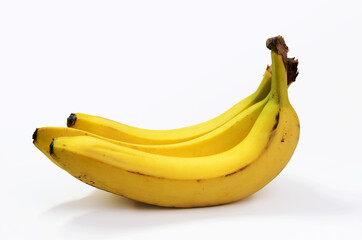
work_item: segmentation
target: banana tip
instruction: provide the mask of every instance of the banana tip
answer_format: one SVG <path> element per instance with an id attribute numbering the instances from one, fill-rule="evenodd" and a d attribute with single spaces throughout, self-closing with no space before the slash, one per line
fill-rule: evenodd
<path id="1" fill-rule="evenodd" d="M 76 115 L 75 113 L 71 113 L 69 117 L 67 119 L 67 126 L 70 127 L 74 125 L 77 119 Z"/>
<path id="2" fill-rule="evenodd" d="M 37 138 L 38 128 L 36 128 L 32 136 L 33 142 L 34 143 L 35 142 Z"/>
<path id="3" fill-rule="evenodd" d="M 54 155 L 54 137 L 50 145 L 49 152 L 50 155 Z"/>

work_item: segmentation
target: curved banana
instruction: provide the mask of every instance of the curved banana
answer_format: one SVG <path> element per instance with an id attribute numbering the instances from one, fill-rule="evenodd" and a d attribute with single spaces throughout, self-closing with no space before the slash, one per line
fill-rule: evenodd
<path id="1" fill-rule="evenodd" d="M 90 136 L 106 140 L 116 144 L 152 153 L 169 156 L 193 157 L 202 156 L 206 156 L 218 153 L 229 149 L 233 147 L 246 137 L 268 100 L 268 97 L 253 105 L 222 126 L 204 135 L 184 142 L 162 145 L 148 145 L 134 144 L 110 139 L 81 130 L 72 128 L 52 127 L 37 128 L 33 135 L 33 144 L 49 158 L 49 146 L 53 138 L 65 136 Z"/>
<path id="2" fill-rule="evenodd" d="M 55 138 L 67 136 L 82 136 L 93 135 L 91 136 L 97 137 L 97 135 L 94 135 L 90 133 L 80 130 L 71 128 L 59 127 L 43 127 L 41 128 L 36 128 L 36 129 L 33 134 L 32 139 L 33 137 L 33 144 L 45 155 L 54 163 L 58 166 L 61 167 L 50 155 L 49 148 L 50 144 L 53 140 Z"/>
<path id="3" fill-rule="evenodd" d="M 261 83 L 255 92 L 238 103 L 222 114 L 212 119 L 202 123 L 187 127 L 169 130 L 157 130 L 141 129 L 96 116 L 89 115 L 81 113 L 71 114 L 67 120 L 67 126 L 70 127 L 86 131 L 109 138 L 125 142 L 148 145 L 149 144 L 168 144 L 181 142 L 189 140 L 205 134 L 221 126 L 249 107 L 265 98 L 270 90 L 271 72 L 270 65 L 265 72 Z"/>
<path id="4" fill-rule="evenodd" d="M 185 157 L 197 157 L 213 155 L 230 149 L 235 146 L 247 136 L 267 102 L 269 97 L 266 98 L 248 108 L 223 125 L 212 131 L 190 140 L 178 143 L 158 145 L 147 145 L 129 144 L 130 147 L 136 149 L 141 150 L 145 152 L 168 156 Z"/>
<path id="5" fill-rule="evenodd" d="M 101 139 L 88 136 L 62 137 L 54 139 L 50 146 L 50 156 L 69 173 L 80 180 L 95 187 L 139 201 L 156 205 L 172 207 L 192 207 L 216 205 L 236 201 L 257 191 L 263 187 L 279 174 L 289 161 L 297 145 L 299 137 L 299 121 L 297 115 L 289 101 L 287 90 L 287 48 L 281 36 L 267 40 L 267 45 L 272 51 L 272 88 L 270 98 L 246 138 L 234 147 L 226 151 L 214 155 L 201 157 L 172 157 L 149 153 L 118 145 Z M 294 67 L 298 61 L 294 60 Z M 295 67 L 295 77 L 297 72 Z"/>

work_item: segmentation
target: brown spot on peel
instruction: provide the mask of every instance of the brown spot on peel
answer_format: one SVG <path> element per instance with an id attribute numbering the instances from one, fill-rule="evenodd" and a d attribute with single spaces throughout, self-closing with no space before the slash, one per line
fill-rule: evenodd
<path id="1" fill-rule="evenodd" d="M 242 171 L 243 170 L 247 168 L 250 164 L 247 165 L 235 171 L 228 174 L 224 175 L 224 177 L 228 177 Z"/>
<path id="2" fill-rule="evenodd" d="M 276 119 L 277 122 L 279 122 L 280 115 L 279 111 L 278 114 L 277 114 L 275 119 Z"/>
<path id="3" fill-rule="evenodd" d="M 288 137 L 288 133 L 286 132 L 284 132 L 282 136 L 281 142 L 285 142 L 286 138 Z"/>
<path id="4" fill-rule="evenodd" d="M 50 145 L 49 152 L 50 155 L 54 155 L 54 139 L 53 139 Z"/>
<path id="5" fill-rule="evenodd" d="M 274 127 L 273 125 L 273 129 L 274 131 L 277 127 L 279 122 L 279 116 L 280 118 L 279 113 L 278 111 L 278 115 L 277 113 L 275 120 L 276 120 Z"/>
<path id="6" fill-rule="evenodd" d="M 127 170 L 127 172 L 134 174 L 140 175 L 144 176 L 151 177 L 159 179 L 164 179 L 164 177 L 159 177 L 146 174 L 139 172 Z"/>

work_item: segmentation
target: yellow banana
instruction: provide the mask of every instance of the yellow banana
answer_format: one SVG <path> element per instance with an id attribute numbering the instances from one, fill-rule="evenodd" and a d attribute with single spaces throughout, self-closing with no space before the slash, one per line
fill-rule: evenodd
<path id="1" fill-rule="evenodd" d="M 177 143 L 193 139 L 209 132 L 221 126 L 249 107 L 265 98 L 270 90 L 271 73 L 270 66 L 268 66 L 265 72 L 261 83 L 255 92 L 251 95 L 247 97 L 222 114 L 208 121 L 191 126 L 177 129 L 167 130 L 153 130 L 137 128 L 96 116 L 89 115 L 81 113 L 71 114 L 67 120 L 67 126 L 70 127 L 86 131 L 109 138 L 125 142 L 148 145 L 149 144 L 166 144 Z"/>
<path id="2" fill-rule="evenodd" d="M 90 136 L 103 139 L 116 144 L 152 153 L 157 153 L 161 155 L 178 156 L 186 157 L 205 156 L 215 154 L 230 149 L 243 139 L 246 137 L 268 100 L 268 97 L 263 100 L 253 105 L 222 126 L 204 135 L 184 142 L 164 145 L 145 145 L 135 144 L 109 139 L 81 130 L 72 128 L 52 127 L 37 128 L 33 135 L 34 145 L 40 150 L 49 158 L 49 146 L 53 138 L 64 136 Z"/>
<path id="3" fill-rule="evenodd" d="M 57 145 L 52 147 L 62 149 L 58 154 L 63 154 L 67 152 L 71 152 L 76 155 L 82 156 L 82 155 L 113 164 L 122 169 L 134 172 L 139 172 L 146 175 L 177 179 L 199 179 L 210 178 L 224 175 L 242 168 L 258 156 L 260 151 L 266 146 L 270 134 L 276 124 L 279 108 L 276 100 L 270 99 L 257 120 L 255 124 L 246 138 L 233 148 L 227 151 L 210 156 L 196 157 L 181 157 L 165 156 L 149 153 L 119 145 L 105 140 L 88 136 L 66 137 L 61 137 L 54 141 Z M 56 152 L 55 156 L 59 156 Z"/>
<path id="4" fill-rule="evenodd" d="M 297 145 L 299 137 L 299 120 L 288 99 L 287 86 L 288 76 L 286 67 L 288 64 L 286 54 L 288 50 L 281 36 L 267 40 L 267 45 L 272 51 L 272 80 L 271 93 L 267 103 L 246 137 L 231 149 L 213 155 L 198 157 L 183 157 L 167 156 L 145 152 L 116 144 L 106 140 L 90 136 L 60 137 L 53 140 L 50 146 L 49 152 L 54 161 L 69 173 L 80 180 L 95 187 L 139 201 L 156 205 L 172 207 L 195 207 L 222 204 L 238 200 L 259 190 L 277 176 L 289 161 Z M 293 59 L 294 75 L 297 75 L 297 61 Z"/>
<path id="5" fill-rule="evenodd" d="M 41 128 L 37 128 L 34 132 L 32 137 L 33 139 L 33 144 L 45 155 L 54 163 L 60 167 L 61 167 L 50 155 L 49 148 L 50 144 L 54 138 L 56 138 L 66 136 L 87 136 L 88 134 L 92 135 L 93 134 L 80 130 L 71 128 L 59 127 L 43 127 Z M 97 134 L 92 136 L 97 137 Z"/>
<path id="6" fill-rule="evenodd" d="M 230 149 L 236 145 L 247 136 L 262 110 L 268 101 L 268 96 L 265 99 L 251 106 L 220 127 L 210 132 L 190 140 L 178 143 L 161 145 L 142 145 L 132 144 L 132 148 L 155 154 L 170 156 L 187 157 L 196 157 L 213 155 Z"/>

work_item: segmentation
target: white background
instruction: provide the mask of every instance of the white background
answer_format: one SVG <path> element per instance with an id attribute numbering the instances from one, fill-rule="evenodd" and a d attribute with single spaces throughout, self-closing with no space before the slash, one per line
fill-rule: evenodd
<path id="1" fill-rule="evenodd" d="M 1 157 L 0 239 L 7 239 L 154 239 L 205 239 L 209 238 L 266 239 L 362 239 L 362 163 L 361 148 L 362 120 L 360 91 L 362 86 L 362 7 L 355 1 L 213 1 L 14 1 L 0 2 L 0 55 Z M 93 188 L 73 178 L 52 163 L 33 146 L 31 136 L 36 127 L 49 126 L 65 126 L 66 119 L 71 112 L 82 112 L 101 116 L 134 126 L 156 129 L 176 128 L 205 121 L 221 113 L 254 91 L 270 61 L 270 52 L 265 46 L 266 39 L 281 34 L 290 48 L 289 56 L 298 58 L 300 74 L 289 90 L 291 102 L 299 115 L 301 123 L 301 135 L 299 145 L 289 164 L 279 176 L 266 187 L 249 198 L 226 206 L 192 209 L 167 209 L 140 204 Z"/>

